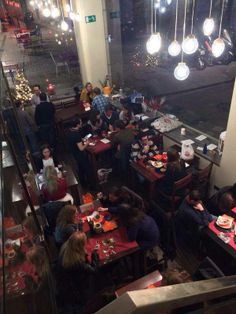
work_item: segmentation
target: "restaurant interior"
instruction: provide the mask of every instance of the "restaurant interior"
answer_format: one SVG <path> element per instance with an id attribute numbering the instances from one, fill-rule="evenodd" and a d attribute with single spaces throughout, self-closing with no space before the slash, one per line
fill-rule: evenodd
<path id="1" fill-rule="evenodd" d="M 55 314 L 202 313 L 236 313 L 236 113 L 236 0 L 68 0 L 14 1 L 0 0 L 0 193 L 0 309 L 2 314 Z"/>

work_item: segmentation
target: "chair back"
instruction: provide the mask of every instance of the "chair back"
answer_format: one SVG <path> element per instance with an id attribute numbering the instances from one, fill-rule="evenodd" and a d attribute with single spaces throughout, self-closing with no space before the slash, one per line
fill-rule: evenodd
<path id="1" fill-rule="evenodd" d="M 208 166 L 203 169 L 198 171 L 198 181 L 201 182 L 205 181 L 209 181 L 210 178 L 213 165 L 213 163 L 210 163 Z"/>
<path id="2" fill-rule="evenodd" d="M 173 188 L 173 195 L 175 195 L 178 191 L 186 189 L 191 184 L 192 180 L 192 173 L 189 174 L 181 179 L 177 181 L 175 181 Z"/>
<path id="3" fill-rule="evenodd" d="M 129 194 L 129 195 L 134 202 L 135 205 L 139 208 L 143 210 L 145 209 L 144 201 L 143 198 L 136 193 L 132 190 L 130 189 L 126 186 L 122 186 L 122 191 L 123 191 L 128 194 Z"/>

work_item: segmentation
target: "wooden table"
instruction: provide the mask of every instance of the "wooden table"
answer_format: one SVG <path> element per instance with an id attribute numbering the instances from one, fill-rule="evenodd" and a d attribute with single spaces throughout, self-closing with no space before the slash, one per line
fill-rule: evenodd
<path id="1" fill-rule="evenodd" d="M 164 177 L 164 175 L 160 173 L 155 172 L 155 170 L 150 168 L 146 168 L 144 163 L 141 161 L 137 162 L 130 162 L 130 164 L 132 171 L 132 183 L 133 187 L 135 184 L 134 182 L 136 178 L 135 179 L 134 173 L 136 173 L 140 175 L 147 181 L 149 185 L 149 189 L 148 194 L 149 198 L 152 199 L 154 194 L 155 186 L 157 181 Z"/>
<path id="2" fill-rule="evenodd" d="M 105 144 L 102 142 L 101 141 L 102 137 L 95 137 L 95 145 L 93 146 L 87 146 L 86 150 L 88 153 L 92 168 L 92 175 L 96 186 L 98 186 L 98 178 L 97 174 L 98 168 L 97 157 L 103 153 L 112 149 L 112 147 L 111 142 L 106 144 Z M 94 139 L 91 140 L 94 141 Z"/>
<path id="3" fill-rule="evenodd" d="M 157 270 L 135 281 L 134 281 L 127 285 L 123 287 L 122 287 L 115 291 L 116 297 L 118 297 L 127 292 L 132 291 L 144 289 L 151 285 L 158 286 L 160 285 L 162 280 L 162 276 L 158 270 Z"/>

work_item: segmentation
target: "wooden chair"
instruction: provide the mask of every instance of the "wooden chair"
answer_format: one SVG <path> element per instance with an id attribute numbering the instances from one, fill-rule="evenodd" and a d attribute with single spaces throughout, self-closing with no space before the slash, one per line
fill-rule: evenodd
<path id="1" fill-rule="evenodd" d="M 127 187 L 126 186 L 122 186 L 122 191 L 128 194 L 129 194 L 135 205 L 139 208 L 143 210 L 145 209 L 144 201 L 143 198 L 133 191 Z"/>
<path id="2" fill-rule="evenodd" d="M 52 53 L 53 52 L 50 52 L 50 56 L 56 68 L 56 76 L 58 76 L 58 68 L 61 67 L 66 67 L 68 72 L 69 74 L 70 72 L 70 71 L 68 63 L 65 61 L 63 61 L 57 62 L 54 57 Z"/>
<path id="3" fill-rule="evenodd" d="M 207 200 L 208 199 L 208 195 L 210 182 L 211 173 L 213 165 L 213 163 L 210 163 L 208 166 L 203 169 L 199 170 L 198 171 L 194 177 L 193 184 L 193 188 L 195 188 L 199 189 L 203 198 L 203 200 Z"/>
<path id="4" fill-rule="evenodd" d="M 190 188 L 192 181 L 192 173 L 189 174 L 183 178 L 175 182 L 174 183 L 173 187 L 172 194 L 167 194 L 163 191 L 159 189 L 157 189 L 158 192 L 164 199 L 166 201 L 171 205 L 171 210 L 173 214 L 176 210 L 177 210 L 178 206 L 183 198 L 189 193 Z"/>

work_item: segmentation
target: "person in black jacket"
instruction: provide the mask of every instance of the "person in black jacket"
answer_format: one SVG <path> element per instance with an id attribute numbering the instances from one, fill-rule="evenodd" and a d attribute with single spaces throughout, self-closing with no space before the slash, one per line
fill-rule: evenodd
<path id="1" fill-rule="evenodd" d="M 72 234 L 69 239 L 65 242 L 61 249 L 60 253 L 58 269 L 57 274 L 57 281 L 60 300 L 63 305 L 62 313 L 70 313 L 83 314 L 85 311 L 85 307 L 87 302 L 90 298 L 94 290 L 94 283 L 93 281 L 95 273 L 95 269 L 88 263 L 86 254 L 85 249 L 86 237 L 85 233 L 79 231 Z"/>
<path id="2" fill-rule="evenodd" d="M 187 175 L 187 173 L 185 169 L 185 166 L 184 161 L 181 160 L 179 154 L 177 150 L 173 148 L 170 148 L 167 152 L 167 160 L 168 160 L 165 174 L 163 178 L 158 183 L 158 188 L 167 194 L 171 194 L 173 189 L 174 182 L 175 182 L 181 179 Z"/>
<path id="3" fill-rule="evenodd" d="M 53 104 L 51 102 L 47 101 L 47 96 L 44 92 L 39 95 L 40 99 L 40 104 L 36 106 L 35 113 L 35 121 L 39 129 L 39 133 L 40 139 L 43 142 L 48 143 L 51 147 L 55 147 L 54 128 L 54 120 L 55 108 Z"/>

